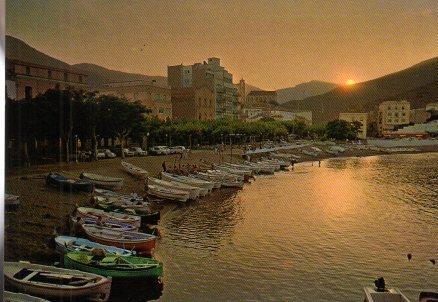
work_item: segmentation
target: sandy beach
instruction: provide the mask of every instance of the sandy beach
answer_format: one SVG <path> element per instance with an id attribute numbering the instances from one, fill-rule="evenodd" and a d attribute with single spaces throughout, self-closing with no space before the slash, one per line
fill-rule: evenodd
<path id="1" fill-rule="evenodd" d="M 51 171 L 77 178 L 81 172 L 92 172 L 104 175 L 120 177 L 124 177 L 124 185 L 120 192 L 141 194 L 145 191 L 143 182 L 132 177 L 122 170 L 119 158 L 88 162 L 35 166 L 7 171 L 6 182 L 6 192 L 20 196 L 20 204 L 17 210 L 6 213 L 5 226 L 5 260 L 25 260 L 44 263 L 52 263 L 57 259 L 53 249 L 49 245 L 49 240 L 53 234 L 55 227 L 65 226 L 66 218 L 76 205 L 85 205 L 89 199 L 89 195 L 82 193 L 69 194 L 63 193 L 45 184 L 45 176 Z M 180 155 L 164 155 L 160 156 L 132 157 L 124 159 L 149 171 L 151 176 L 157 176 L 162 169 L 162 163 L 166 160 L 167 168 L 172 169 L 175 163 L 178 167 Z M 181 159 L 181 165 L 196 165 L 201 168 L 208 168 L 211 164 L 230 160 L 230 150 L 226 149 L 224 154 L 220 155 L 211 150 L 194 150 L 185 158 Z M 385 154 L 389 153 L 381 150 L 350 148 L 339 156 L 346 157 L 354 156 L 359 157 Z M 284 152 L 301 156 L 298 162 L 317 161 L 334 157 L 334 155 L 324 152 L 315 157 L 302 154 L 301 149 L 292 149 Z M 236 189 L 218 189 L 203 199 L 203 201 L 212 201 L 229 197 L 237 193 Z M 438 146 L 421 146 L 415 153 L 422 152 L 438 152 Z M 176 205 L 169 204 L 158 204 L 154 205 L 162 210 L 162 217 Z M 232 161 L 236 163 L 242 161 L 242 150 L 233 149 Z M 414 153 L 410 152 L 400 152 L 401 153 Z"/>

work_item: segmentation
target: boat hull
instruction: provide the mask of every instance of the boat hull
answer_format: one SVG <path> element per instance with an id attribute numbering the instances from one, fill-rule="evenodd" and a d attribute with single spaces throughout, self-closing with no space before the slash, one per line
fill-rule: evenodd
<path id="1" fill-rule="evenodd" d="M 104 268 L 91 265 L 77 261 L 73 258 L 74 254 L 66 254 L 64 257 L 64 265 L 66 268 L 79 270 L 115 279 L 141 279 L 155 277 L 161 277 L 163 274 L 163 268 L 161 262 L 160 265 L 145 269 L 135 269 L 135 268 L 119 270 L 116 269 Z M 131 260 L 135 258 L 142 259 L 139 257 L 127 257 Z"/>

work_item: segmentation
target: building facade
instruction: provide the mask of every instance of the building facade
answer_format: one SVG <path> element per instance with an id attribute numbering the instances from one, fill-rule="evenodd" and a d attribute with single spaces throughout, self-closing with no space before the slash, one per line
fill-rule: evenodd
<path id="1" fill-rule="evenodd" d="M 339 115 L 339 119 L 342 120 L 346 121 L 351 123 L 358 122 L 362 125 L 361 126 L 358 132 L 358 138 L 362 139 L 366 139 L 367 135 L 368 119 L 368 113 L 340 113 Z"/>
<path id="2" fill-rule="evenodd" d="M 390 131 L 400 126 L 410 124 L 410 103 L 404 99 L 400 101 L 388 101 L 384 102 L 379 105 L 378 116 L 378 130 L 380 134 L 386 131 Z"/>
<path id="3" fill-rule="evenodd" d="M 107 83 L 98 88 L 99 93 L 102 94 L 111 95 L 125 98 L 132 101 L 138 101 L 147 108 L 151 110 L 150 116 L 154 116 L 161 120 L 167 120 L 172 118 L 172 110 L 171 92 L 170 88 L 158 86 L 153 82 L 147 83 L 143 81 L 129 81 L 125 82 Z"/>
<path id="4" fill-rule="evenodd" d="M 215 120 L 216 110 L 215 94 L 213 90 L 207 87 L 197 88 L 189 87 L 191 88 L 180 88 L 172 89 L 172 115 L 173 119 L 194 120 Z"/>
<path id="5" fill-rule="evenodd" d="M 6 59 L 6 90 L 8 97 L 15 100 L 30 99 L 39 94 L 45 93 L 47 90 L 56 88 L 63 89 L 70 87 L 79 90 L 88 90 L 87 79 L 87 75 L 75 72 L 69 70 L 46 66 L 15 60 Z"/>
<path id="6" fill-rule="evenodd" d="M 214 92 L 215 98 L 215 119 L 230 117 L 228 118 L 237 118 L 238 112 L 238 106 L 237 89 L 233 83 L 233 76 L 224 67 L 220 65 L 220 58 L 209 58 L 207 62 L 193 64 L 188 66 L 182 65 L 168 66 L 168 84 L 172 90 L 177 90 L 183 88 L 193 88 L 195 92 L 199 88 L 207 88 Z M 175 93 L 177 96 L 179 93 Z"/>

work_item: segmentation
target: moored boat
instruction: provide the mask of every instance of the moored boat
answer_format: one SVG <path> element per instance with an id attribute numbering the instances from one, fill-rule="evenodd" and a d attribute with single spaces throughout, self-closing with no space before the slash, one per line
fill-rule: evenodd
<path id="1" fill-rule="evenodd" d="M 84 172 L 80 174 L 80 178 L 83 179 L 87 180 L 94 184 L 95 186 L 103 188 L 107 188 L 112 189 L 112 188 L 117 189 L 121 188 L 123 184 L 123 178 L 105 176 L 97 174 L 91 173 L 86 173 Z"/>
<path id="2" fill-rule="evenodd" d="M 137 208 L 133 208 L 121 206 L 114 204 L 110 203 L 98 202 L 95 206 L 106 212 L 112 212 L 131 215 L 140 217 L 140 228 L 146 225 L 150 224 L 155 225 L 159 223 L 160 217 L 160 211 L 157 210 L 155 211 L 150 210 L 146 211 L 140 210 Z"/>
<path id="3" fill-rule="evenodd" d="M 399 289 L 395 288 L 386 288 L 385 281 L 383 277 L 379 278 L 374 281 L 375 287 L 365 287 L 364 289 L 365 295 L 364 302 L 411 302 Z"/>
<path id="4" fill-rule="evenodd" d="M 4 291 L 3 294 L 3 300 L 1 301 L 8 302 L 49 302 L 48 300 L 41 298 L 25 294 L 12 292 L 8 291 Z"/>
<path id="5" fill-rule="evenodd" d="M 165 200 L 175 201 L 182 202 L 186 202 L 189 198 L 189 194 L 191 194 L 187 191 L 182 191 L 178 189 L 172 189 L 156 185 L 148 185 L 148 192 L 147 190 L 148 195 L 159 198 Z"/>
<path id="6" fill-rule="evenodd" d="M 139 228 L 141 225 L 141 218 L 138 216 L 121 213 L 111 212 L 105 212 L 104 210 L 85 207 L 78 207 L 76 210 L 76 215 L 83 217 L 83 218 L 88 217 L 92 217 L 96 218 L 101 217 L 105 220 L 111 220 L 133 225 L 134 227 Z"/>
<path id="7" fill-rule="evenodd" d="M 10 210 L 15 210 L 18 208 L 20 201 L 19 196 L 11 194 L 7 194 L 6 192 L 4 200 L 5 202 L 5 208 L 7 211 Z"/>
<path id="8" fill-rule="evenodd" d="M 189 198 L 193 200 L 198 198 L 200 194 L 202 188 L 190 186 L 179 182 L 177 182 L 167 181 L 155 178 L 148 177 L 148 184 L 156 185 L 167 188 L 180 190 L 189 192 Z"/>
<path id="9" fill-rule="evenodd" d="M 71 222 L 72 226 L 75 222 L 79 222 L 82 225 L 100 225 L 107 228 L 124 231 L 133 231 L 138 230 L 138 227 L 135 227 L 133 224 L 127 223 L 112 219 L 99 220 L 99 218 L 91 216 L 85 217 L 79 217 L 71 216 Z"/>
<path id="10" fill-rule="evenodd" d="M 172 174 L 164 172 L 161 172 L 162 179 L 169 181 L 171 181 L 183 183 L 192 186 L 202 188 L 204 188 L 210 191 L 213 189 L 213 185 L 211 182 L 198 179 L 195 179 L 188 177 L 180 175 Z"/>
<path id="11" fill-rule="evenodd" d="M 139 179 L 145 179 L 147 178 L 149 173 L 148 172 L 147 170 L 143 169 L 132 164 L 124 161 L 121 161 L 121 164 L 124 170 L 129 174 Z"/>
<path id="12" fill-rule="evenodd" d="M 86 299 L 92 301 L 107 301 L 110 294 L 111 284 L 111 280 L 102 276 L 90 273 L 73 270 L 23 262 L 5 262 L 3 268 L 6 283 L 20 292 L 40 297 L 52 299 Z"/>
<path id="13" fill-rule="evenodd" d="M 117 247 L 130 250 L 134 250 L 140 253 L 151 253 L 155 246 L 157 237 L 153 235 L 138 232 L 124 231 L 119 231 L 97 226 L 90 226 L 84 225 L 83 227 L 85 232 L 90 240 L 103 244 Z"/>
<path id="14" fill-rule="evenodd" d="M 56 188 L 62 191 L 69 192 L 78 191 L 90 193 L 93 189 L 93 185 L 90 181 L 81 179 L 82 180 L 76 180 L 68 178 L 60 174 L 51 172 L 46 176 L 46 183 L 51 186 Z"/>
<path id="15" fill-rule="evenodd" d="M 89 252 L 95 249 L 102 249 L 106 254 L 110 254 L 126 256 L 130 256 L 135 255 L 135 251 L 132 251 L 121 248 L 119 248 L 112 246 L 105 245 L 87 240 L 87 239 L 80 238 L 67 236 L 58 236 L 55 238 L 56 248 L 57 251 L 62 254 L 69 252 Z"/>
<path id="16" fill-rule="evenodd" d="M 162 263 L 154 259 L 142 257 L 113 255 L 104 255 L 104 257 L 96 257 L 93 253 L 75 252 L 71 252 L 64 255 L 64 265 L 66 268 L 75 269 L 115 279 L 138 279 L 154 277 L 161 277 L 163 274 L 163 267 Z"/>

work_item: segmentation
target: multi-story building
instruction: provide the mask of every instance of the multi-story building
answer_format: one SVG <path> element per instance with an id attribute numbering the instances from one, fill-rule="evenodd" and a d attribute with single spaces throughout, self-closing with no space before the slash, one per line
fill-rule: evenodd
<path id="1" fill-rule="evenodd" d="M 252 91 L 247 95 L 246 99 L 246 103 L 248 107 L 255 107 L 253 106 L 263 107 L 269 109 L 270 111 L 273 107 L 278 106 L 277 99 L 277 95 L 276 91 Z"/>
<path id="2" fill-rule="evenodd" d="M 153 81 L 149 83 L 142 81 L 130 81 L 126 82 L 118 82 L 105 84 L 98 88 L 100 94 L 112 95 L 125 98 L 132 101 L 138 101 L 151 111 L 150 115 L 156 117 L 161 120 L 167 120 L 172 118 L 172 110 L 171 92 L 170 88 L 159 86 Z"/>
<path id="3" fill-rule="evenodd" d="M 197 89 L 206 87 L 213 91 L 215 95 L 215 119 L 229 117 L 236 118 L 238 113 L 237 89 L 233 83 L 233 76 L 224 67 L 220 65 L 220 58 L 209 58 L 207 62 L 193 64 L 188 66 L 182 65 L 168 66 L 168 85 L 175 91 L 182 88 L 192 88 Z M 175 93 L 176 95 L 180 93 Z"/>
<path id="4" fill-rule="evenodd" d="M 202 120 L 214 120 L 216 115 L 216 109 L 215 94 L 213 90 L 207 87 L 197 88 L 190 87 L 186 88 L 182 88 L 172 89 L 172 115 L 174 119 L 180 119 L 191 120 L 195 119 Z"/>
<path id="5" fill-rule="evenodd" d="M 244 80 L 245 79 L 241 79 L 238 84 L 234 85 L 237 87 L 237 107 L 238 115 L 239 119 L 244 118 L 242 109 L 246 100 L 246 84 Z"/>
<path id="6" fill-rule="evenodd" d="M 87 79 L 87 75 L 69 70 L 56 67 L 40 65 L 17 60 L 6 59 L 6 88 L 8 97 L 15 100 L 30 99 L 39 94 L 45 93 L 47 90 L 56 88 L 63 89 L 70 87 L 80 90 L 88 90 Z"/>
<path id="7" fill-rule="evenodd" d="M 342 120 L 346 121 L 351 123 L 358 122 L 362 125 L 361 126 L 358 132 L 358 138 L 362 139 L 366 139 L 367 135 L 368 119 L 368 113 L 340 113 L 339 115 L 339 119 Z"/>
<path id="8" fill-rule="evenodd" d="M 379 105 L 378 116 L 378 130 L 380 134 L 386 131 L 390 131 L 400 126 L 409 124 L 410 120 L 410 103 L 404 99 L 400 101 L 387 101 L 383 102 Z"/>
<path id="9" fill-rule="evenodd" d="M 296 112 L 281 110 L 271 110 L 270 113 L 270 117 L 271 117 L 277 120 L 291 121 L 294 120 L 298 121 L 302 121 L 307 125 L 312 125 L 312 112 L 310 111 L 294 111 Z"/>

